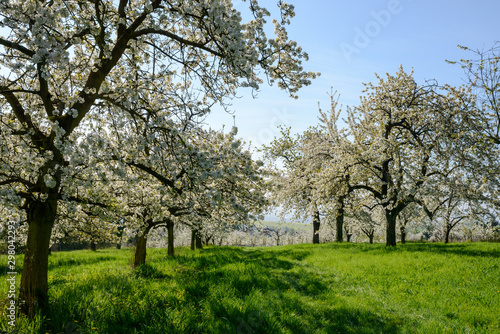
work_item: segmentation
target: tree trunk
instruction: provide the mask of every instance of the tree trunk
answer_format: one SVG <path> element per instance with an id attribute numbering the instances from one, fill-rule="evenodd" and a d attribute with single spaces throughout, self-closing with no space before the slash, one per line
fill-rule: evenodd
<path id="1" fill-rule="evenodd" d="M 314 213 L 313 220 L 313 244 L 319 244 L 319 238 L 320 220 L 320 216 L 319 211 L 315 211 Z"/>
<path id="2" fill-rule="evenodd" d="M 137 237 L 137 241 L 134 260 L 134 267 L 137 267 L 141 265 L 146 263 L 147 245 L 147 240 L 148 234 L 151 229 L 154 226 L 148 226 L 143 233 L 138 235 Z"/>
<path id="3" fill-rule="evenodd" d="M 116 249 L 121 249 L 122 245 L 121 245 L 122 243 L 124 227 L 120 226 L 119 228 L 118 226 L 118 231 L 117 235 L 119 239 L 119 241 L 116 245 Z"/>
<path id="4" fill-rule="evenodd" d="M 202 243 L 202 239 L 197 230 L 195 238 L 196 245 L 196 249 L 203 249 Z"/>
<path id="5" fill-rule="evenodd" d="M 386 216 L 386 224 L 387 222 L 386 229 L 386 246 L 396 246 L 396 221 L 397 215 L 393 214 L 390 210 L 386 210 L 385 214 Z"/>
<path id="6" fill-rule="evenodd" d="M 136 248 L 135 253 L 134 263 L 134 267 L 137 267 L 141 265 L 141 264 L 145 264 L 146 260 L 147 240 L 147 236 L 144 234 L 138 236 Z"/>
<path id="7" fill-rule="evenodd" d="M 400 228 L 401 236 L 401 243 L 404 244 L 405 244 L 406 240 L 406 233 L 405 226 L 401 226 Z"/>
<path id="8" fill-rule="evenodd" d="M 20 306 L 20 311 L 30 317 L 34 317 L 38 307 L 45 314 L 48 310 L 48 262 L 50 239 L 51 233 L 57 213 L 57 200 L 47 200 L 46 202 L 32 201 L 28 204 L 27 213 L 28 231 L 24 261 L 21 277 L 21 281 L 19 294 Z"/>
<path id="9" fill-rule="evenodd" d="M 341 205 L 340 206 L 337 213 L 336 222 L 336 242 L 343 242 L 343 234 L 344 214 L 344 197 L 340 197 L 337 202 Z"/>
<path id="10" fill-rule="evenodd" d="M 449 243 L 450 231 L 451 233 L 451 227 L 447 224 L 445 231 L 445 238 L 444 243 Z"/>
<path id="11" fill-rule="evenodd" d="M 347 227 L 345 225 L 344 228 L 346 236 L 347 242 L 350 242 L 352 235 L 352 233 L 349 233 L 349 231 Z"/>
<path id="12" fill-rule="evenodd" d="M 196 232 L 193 228 L 191 236 L 191 244 L 190 248 L 191 250 L 195 250 L 195 242 L 196 236 Z"/>
<path id="13" fill-rule="evenodd" d="M 97 245 L 96 244 L 94 241 L 91 241 L 90 246 L 91 251 L 94 251 L 95 253 Z"/>
<path id="14" fill-rule="evenodd" d="M 373 244 L 374 235 L 372 234 L 373 235 L 369 235 L 369 243 L 372 244 Z"/>
<path id="15" fill-rule="evenodd" d="M 167 248 L 168 248 L 167 255 L 170 256 L 174 256 L 174 223 L 172 222 L 168 222 L 167 225 L 168 238 L 167 243 L 168 243 Z"/>

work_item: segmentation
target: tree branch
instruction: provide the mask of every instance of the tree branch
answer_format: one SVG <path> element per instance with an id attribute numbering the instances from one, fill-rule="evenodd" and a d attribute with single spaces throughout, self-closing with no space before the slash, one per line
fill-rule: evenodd
<path id="1" fill-rule="evenodd" d="M 17 43 L 16 43 L 0 38 L 0 45 L 2 45 L 9 48 L 14 49 L 30 57 L 31 57 L 36 54 L 35 53 L 35 52 Z"/>
<path id="2" fill-rule="evenodd" d="M 133 38 L 139 37 L 143 35 L 152 34 L 156 34 L 165 36 L 170 38 L 180 43 L 185 45 L 189 45 L 206 51 L 212 54 L 221 58 L 224 58 L 224 55 L 210 48 L 206 47 L 206 43 L 201 43 L 188 40 L 181 37 L 170 32 L 164 30 L 160 30 L 152 28 L 146 28 L 137 31 L 133 34 Z"/>

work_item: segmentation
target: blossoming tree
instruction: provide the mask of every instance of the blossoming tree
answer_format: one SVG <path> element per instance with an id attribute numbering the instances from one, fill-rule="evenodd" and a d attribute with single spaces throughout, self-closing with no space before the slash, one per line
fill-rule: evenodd
<path id="1" fill-rule="evenodd" d="M 348 169 L 348 190 L 368 192 L 384 211 L 386 222 L 386 245 L 396 246 L 396 223 L 398 215 L 411 203 L 421 203 L 427 187 L 448 172 L 442 168 L 446 162 L 458 160 L 457 151 L 467 150 L 471 143 L 479 139 L 474 131 L 477 127 L 480 117 L 475 111 L 473 97 L 466 88 L 440 87 L 433 83 L 418 85 L 413 78 L 413 74 L 404 72 L 401 67 L 395 76 L 387 75 L 386 81 L 380 77 L 378 85 L 368 84 L 359 106 L 347 110 L 350 141 L 343 141 L 344 150 L 349 153 L 345 155 L 342 164 Z M 330 120 L 323 117 L 327 127 Z"/>
<path id="2" fill-rule="evenodd" d="M 47 277 L 49 241 L 60 202 L 78 197 L 66 187 L 75 167 L 72 159 L 80 137 L 99 118 L 107 105 L 126 107 L 139 99 L 149 99 L 148 90 L 152 88 L 158 90 L 168 81 L 182 90 L 193 86 L 200 93 L 196 108 L 208 112 L 208 106 L 221 101 L 241 86 L 258 87 L 261 73 L 293 96 L 303 86 L 308 84 L 315 74 L 304 71 L 300 63 L 308 57 L 295 42 L 288 39 L 286 27 L 294 13 L 292 6 L 279 2 L 280 19 L 273 21 L 276 37 L 266 37 L 265 22 L 270 13 L 255 0 L 248 1 L 251 20 L 243 24 L 241 13 L 234 9 L 230 0 L 176 1 L 153 0 L 85 1 L 64 0 L 36 1 L 13 0 L 0 2 L 1 21 L 4 36 L 0 38 L 0 94 L 2 101 L 0 116 L 1 137 L 0 188 L 2 206 L 20 206 L 25 211 L 28 227 L 27 245 L 21 281 L 20 296 L 23 312 L 33 315 L 37 306 L 43 309 L 47 306 Z M 123 107 L 123 113 L 131 110 Z"/>

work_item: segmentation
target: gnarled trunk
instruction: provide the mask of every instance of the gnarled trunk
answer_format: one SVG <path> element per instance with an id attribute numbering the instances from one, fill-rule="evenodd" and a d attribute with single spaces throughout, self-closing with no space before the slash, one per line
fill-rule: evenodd
<path id="1" fill-rule="evenodd" d="M 320 220 L 320 216 L 319 211 L 315 211 L 313 217 L 313 244 L 319 244 L 320 239 L 319 238 Z"/>
<path id="2" fill-rule="evenodd" d="M 386 210 L 385 214 L 386 216 L 386 224 L 387 222 L 386 229 L 386 246 L 396 246 L 396 221 L 397 215 L 392 213 L 390 210 Z"/>
<path id="3" fill-rule="evenodd" d="M 145 264 L 146 259 L 147 247 L 147 236 L 144 234 L 138 236 L 134 260 L 134 267 L 137 267 L 141 265 L 141 264 Z"/>
<path id="4" fill-rule="evenodd" d="M 28 233 L 19 293 L 20 307 L 20 311 L 32 318 L 38 309 L 45 313 L 48 308 L 48 261 L 51 232 L 57 215 L 57 200 L 48 200 L 44 202 L 34 201 L 28 203 L 27 213 Z"/>
<path id="5" fill-rule="evenodd" d="M 137 267 L 146 262 L 147 246 L 147 238 L 148 234 L 152 227 L 153 226 L 148 226 L 143 233 L 138 235 L 137 237 L 137 241 L 134 259 L 134 267 Z"/>

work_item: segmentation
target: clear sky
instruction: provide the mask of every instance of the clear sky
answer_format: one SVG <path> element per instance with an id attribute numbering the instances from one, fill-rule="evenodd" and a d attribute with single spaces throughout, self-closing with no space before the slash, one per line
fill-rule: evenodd
<path id="1" fill-rule="evenodd" d="M 458 49 L 459 44 L 475 49 L 487 49 L 500 39 L 500 0 L 458 0 L 454 1 L 432 0 L 362 0 L 347 1 L 307 0 L 292 0 L 288 2 L 295 6 L 296 15 L 288 29 L 290 38 L 297 41 L 309 55 L 310 61 L 304 64 L 305 69 L 321 73 L 320 78 L 313 80 L 311 85 L 299 91 L 299 100 L 293 100 L 276 86 L 262 85 L 256 99 L 252 98 L 251 90 L 240 90 L 241 98 L 233 101 L 233 109 L 240 136 L 246 141 L 251 141 L 254 147 L 269 143 L 275 135 L 279 135 L 278 125 L 291 126 L 294 133 L 302 132 L 308 127 L 318 124 L 318 101 L 324 110 L 329 108 L 329 98 L 327 94 L 332 88 L 340 93 L 340 104 L 357 106 L 364 82 L 377 82 L 374 73 L 381 75 L 396 73 L 400 63 L 408 73 L 413 67 L 416 80 L 422 84 L 425 80 L 436 79 L 440 84 L 463 85 L 463 73 L 459 65 L 450 65 L 444 60 L 457 60 L 471 56 L 468 52 Z M 233 123 L 233 117 L 221 110 L 214 110 L 207 120 L 211 128 L 220 129 L 224 123 L 228 129 Z M 276 0 L 260 0 L 261 4 L 273 12 L 276 7 Z M 237 4 L 237 9 L 243 5 Z"/>

